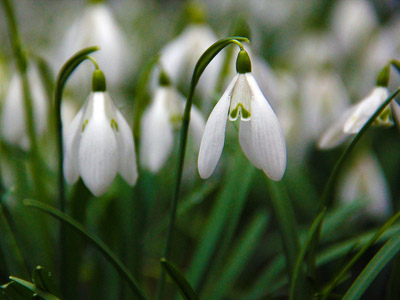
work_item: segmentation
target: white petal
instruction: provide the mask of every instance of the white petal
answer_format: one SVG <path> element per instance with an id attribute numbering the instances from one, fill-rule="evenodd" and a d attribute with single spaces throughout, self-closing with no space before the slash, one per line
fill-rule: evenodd
<path id="1" fill-rule="evenodd" d="M 273 110 L 265 98 L 251 73 L 246 73 L 246 78 L 253 93 L 254 97 L 251 106 L 251 127 L 254 150 L 254 153 L 267 176 L 276 181 L 280 180 L 282 178 L 286 168 L 286 147 L 284 135 L 278 120 Z"/>
<path id="2" fill-rule="evenodd" d="M 189 126 L 189 130 L 192 136 L 193 136 L 193 140 L 197 148 L 198 147 L 199 147 L 205 127 L 205 120 L 203 116 L 199 110 L 193 105 L 192 104 L 190 122 Z"/>
<path id="3" fill-rule="evenodd" d="M 79 146 L 81 138 L 83 119 L 83 115 L 86 109 L 88 100 L 86 102 L 75 117 L 69 126 L 65 131 L 64 144 L 64 175 L 67 183 L 72 184 L 76 182 L 79 177 L 79 166 L 78 164 Z"/>
<path id="4" fill-rule="evenodd" d="M 125 119 L 120 112 L 116 108 L 116 121 L 118 125 L 118 131 L 116 134 L 118 146 L 119 154 L 119 171 L 120 175 L 124 178 L 127 183 L 132 186 L 137 182 L 138 174 L 136 160 L 135 147 L 132 132 L 128 124 Z"/>
<path id="5" fill-rule="evenodd" d="M 5 140 L 13 144 L 18 144 L 24 135 L 26 131 L 24 107 L 22 91 L 22 85 L 20 77 L 18 75 L 14 75 L 11 80 L 9 86 L 7 93 L 5 97 L 4 102 L 2 109 L 2 116 L 1 120 L 2 124 L 2 135 Z"/>
<path id="6" fill-rule="evenodd" d="M 118 170 L 119 164 L 119 156 L 116 137 L 114 131 L 111 126 L 111 119 L 106 115 L 112 113 L 108 108 L 111 104 L 108 102 L 106 97 L 102 97 L 102 93 L 94 93 L 93 102 L 93 109 L 91 117 L 88 122 L 82 135 L 79 150 L 79 170 L 85 185 L 91 190 L 94 195 L 99 196 L 105 192 L 111 184 Z"/>
<path id="7" fill-rule="evenodd" d="M 214 108 L 209 117 L 206 124 L 200 146 L 198 161 L 198 168 L 200 177 L 204 179 L 210 177 L 215 168 L 221 155 L 224 143 L 226 125 L 230 102 L 230 97 L 233 87 L 237 81 L 238 75 L 236 75 L 232 80 L 228 87 Z"/>
<path id="8" fill-rule="evenodd" d="M 255 153 L 252 137 L 251 122 L 247 121 L 241 121 L 240 123 L 239 136 L 239 141 L 243 151 L 250 162 L 257 168 L 261 169 L 263 168 Z"/>
<path id="9" fill-rule="evenodd" d="M 322 134 L 317 143 L 317 146 L 321 149 L 328 149 L 333 148 L 339 145 L 344 142 L 347 137 L 349 137 L 349 133 L 344 132 L 344 126 L 346 122 L 353 113 L 357 108 L 357 104 L 349 109 L 334 123 Z"/>
<path id="10" fill-rule="evenodd" d="M 171 151 L 173 144 L 173 129 L 170 122 L 170 116 L 168 112 L 166 98 L 169 92 L 165 89 L 158 89 L 156 93 L 154 101 L 150 107 L 145 111 L 142 117 L 141 128 L 141 137 L 140 159 L 143 166 L 149 169 L 153 172 L 157 172 L 162 167 Z"/>
<path id="11" fill-rule="evenodd" d="M 344 131 L 348 133 L 358 133 L 368 120 L 375 112 L 388 96 L 388 92 L 387 88 L 381 87 L 376 87 L 368 97 L 363 100 L 358 104 L 357 103 L 357 108 L 354 112 L 349 118 L 346 122 L 344 126 Z"/>

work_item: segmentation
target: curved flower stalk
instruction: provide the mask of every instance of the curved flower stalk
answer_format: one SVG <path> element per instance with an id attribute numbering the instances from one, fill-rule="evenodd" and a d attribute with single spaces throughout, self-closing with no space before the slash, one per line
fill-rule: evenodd
<path id="1" fill-rule="evenodd" d="M 81 176 L 85 184 L 95 196 L 100 196 L 108 189 L 117 173 L 121 175 L 129 185 L 135 185 L 138 176 L 136 163 L 135 148 L 131 129 L 123 117 L 106 91 L 105 86 L 105 78 L 103 74 L 100 70 L 96 70 L 93 75 L 93 86 L 92 91 L 85 103 L 69 126 L 65 142 L 64 173 L 67 183 L 72 184 Z"/>
<path id="2" fill-rule="evenodd" d="M 225 132 L 227 120 L 234 121 L 240 117 L 239 142 L 246 156 L 255 167 L 263 170 L 266 175 L 272 179 L 277 181 L 282 178 L 286 168 L 286 148 L 284 135 L 278 120 L 273 110 L 262 93 L 251 71 L 251 64 L 250 59 L 246 51 L 242 49 L 239 53 L 236 64 L 238 74 L 236 74 L 211 113 L 207 121 L 200 147 L 198 162 L 199 175 L 204 179 L 209 177 L 213 172 L 220 158 L 224 144 Z"/>
<path id="3" fill-rule="evenodd" d="M 27 128 L 25 110 L 22 89 L 22 82 L 19 74 L 15 73 L 12 77 L 2 106 L 1 119 L 1 130 L 3 138 L 8 142 L 15 145 L 19 145 L 23 149 L 27 150 L 30 146 Z M 41 135 L 45 132 L 47 125 L 48 107 L 46 99 L 46 93 L 41 81 L 39 73 L 35 65 L 30 64 L 28 69 L 27 74 L 31 88 L 32 96 L 33 117 L 35 121 L 35 129 L 37 135 Z"/>
<path id="4" fill-rule="evenodd" d="M 318 143 L 319 148 L 326 149 L 335 147 L 345 141 L 350 135 L 358 133 L 363 126 L 379 107 L 388 97 L 388 88 L 381 86 L 376 86 L 369 95 L 357 104 L 351 107 L 330 127 L 325 131 L 319 140 Z M 390 108 L 388 106 L 381 114 L 373 124 L 377 126 L 392 126 L 393 124 L 392 116 Z M 394 109 L 399 110 L 396 100 L 391 102 L 391 107 L 395 107 Z"/>
<path id="5" fill-rule="evenodd" d="M 135 56 L 128 52 L 128 44 L 122 31 L 115 20 L 109 7 L 105 2 L 100 2 L 96 3 L 90 3 L 85 9 L 82 15 L 77 18 L 66 33 L 62 45 L 62 53 L 63 61 L 77 51 L 83 48 L 95 45 L 98 45 L 101 50 L 93 56 L 100 60 L 105 63 L 102 67 L 108 79 L 108 82 L 114 85 L 118 84 L 124 77 L 128 68 L 132 63 L 132 58 Z"/>
<path id="6" fill-rule="evenodd" d="M 371 218 L 379 219 L 383 219 L 389 216 L 392 210 L 389 188 L 383 172 L 375 156 L 371 154 L 363 154 L 358 156 L 349 170 L 343 177 L 341 181 L 338 185 L 339 188 L 338 195 L 340 203 L 345 204 L 349 204 L 354 201 L 361 200 L 365 203 L 364 213 Z"/>
<path id="7" fill-rule="evenodd" d="M 145 111 L 142 118 L 142 122 L 141 126 L 142 130 L 140 157 L 141 162 L 144 167 L 155 173 L 164 165 L 173 147 L 173 131 L 178 128 L 181 124 L 186 101 L 182 95 L 171 85 L 165 73 L 161 72 L 160 79 L 160 85 L 156 88 L 151 105 Z M 199 147 L 201 138 L 205 125 L 205 121 L 199 110 L 192 105 L 191 112 L 191 121 L 189 126 L 189 130 L 192 136 L 196 148 Z"/>
<path id="8" fill-rule="evenodd" d="M 191 73 L 200 57 L 207 48 L 217 41 L 217 38 L 209 26 L 205 24 L 191 24 L 177 37 L 164 47 L 161 51 L 160 60 L 162 67 L 175 85 L 184 78 L 190 77 Z M 217 56 L 208 66 L 198 84 L 200 93 L 205 97 L 210 97 L 215 88 L 220 69 L 222 68 L 223 57 Z"/>

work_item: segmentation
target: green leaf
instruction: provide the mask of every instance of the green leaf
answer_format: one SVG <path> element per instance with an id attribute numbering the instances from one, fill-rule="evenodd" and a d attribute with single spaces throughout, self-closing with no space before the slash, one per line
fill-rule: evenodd
<path id="1" fill-rule="evenodd" d="M 30 297 L 26 299 L 32 299 L 35 294 L 39 296 L 41 298 L 45 300 L 60 300 L 57 297 L 49 293 L 38 288 L 36 285 L 22 279 L 11 276 L 10 275 L 10 280 L 11 280 L 16 283 L 20 286 L 24 287 L 25 289 L 30 291 Z M 16 298 L 16 300 L 18 299 L 20 298 Z"/>
<path id="2" fill-rule="evenodd" d="M 8 283 L 1 286 L 0 289 L 1 293 L 6 296 L 8 300 L 15 300 L 32 299 L 33 294 L 32 290 L 14 281 L 12 281 Z"/>
<path id="3" fill-rule="evenodd" d="M 304 285 L 308 284 L 303 280 L 305 279 L 301 269 L 308 249 L 314 239 L 316 234 L 318 234 L 318 229 L 321 225 L 325 215 L 326 210 L 322 210 L 324 211 L 320 212 L 313 222 L 307 235 L 306 240 L 301 249 L 297 258 L 295 267 L 293 273 L 290 288 L 290 299 L 294 300 L 295 299 L 310 299 L 312 294 L 308 293 L 309 291 L 309 287 Z M 299 286 L 302 284 L 304 286 Z"/>
<path id="4" fill-rule="evenodd" d="M 299 252 L 300 243 L 299 240 L 299 234 L 295 217 L 291 203 L 282 183 L 283 182 L 275 182 L 268 179 L 267 182 L 270 192 L 270 197 L 272 208 L 278 224 L 282 240 L 284 251 L 286 258 L 286 268 L 290 277 L 294 269 L 296 263 L 296 259 Z"/>
<path id="5" fill-rule="evenodd" d="M 63 213 L 56 209 L 42 203 L 34 200 L 25 200 L 24 203 L 25 205 L 33 207 L 43 211 L 63 222 L 67 224 L 77 231 L 100 252 L 104 255 L 104 256 L 110 263 L 120 275 L 128 284 L 138 299 L 146 299 L 146 298 L 136 282 L 133 276 L 130 272 L 122 263 L 114 253 L 99 239 L 87 231 L 87 229 L 67 215 Z"/>
<path id="6" fill-rule="evenodd" d="M 254 167 L 250 165 L 239 149 L 233 159 L 226 172 L 227 176 L 223 188 L 218 196 L 210 215 L 208 222 L 206 224 L 199 240 L 200 242 L 195 250 L 191 264 L 188 273 L 188 279 L 195 288 L 199 289 L 207 273 L 208 268 L 212 264 L 212 260 L 216 252 L 223 234 L 232 212 L 237 208 L 237 206 L 241 207 L 245 201 L 251 184 L 254 171 Z"/>
<path id="7" fill-rule="evenodd" d="M 226 266 L 221 270 L 219 278 L 215 280 L 213 285 L 214 289 L 210 294 L 204 297 L 205 299 L 214 300 L 223 298 L 230 289 L 250 258 L 255 249 L 259 244 L 262 235 L 265 230 L 269 217 L 267 213 L 262 212 L 254 216 L 242 236 L 238 239 L 237 244 L 233 246 L 229 256 L 226 262 Z"/>
<path id="8" fill-rule="evenodd" d="M 193 289 L 183 275 L 173 264 L 169 262 L 164 258 L 162 258 L 160 262 L 162 267 L 167 273 L 171 278 L 178 288 L 182 296 L 185 300 L 198 300 L 199 298 Z"/>
<path id="9" fill-rule="evenodd" d="M 400 234 L 398 234 L 388 240 L 382 247 L 378 252 L 371 260 L 354 282 L 344 296 L 342 300 L 355 300 L 360 299 L 363 294 L 370 284 L 378 275 L 386 265 L 400 250 Z"/>
<path id="10" fill-rule="evenodd" d="M 354 264 L 379 238 L 383 234 L 400 216 L 400 211 L 398 213 L 391 217 L 372 237 L 356 254 L 344 267 L 337 276 L 335 276 L 323 291 L 323 299 L 327 299 L 331 291 L 341 282 L 343 278 Z"/>
<path id="11" fill-rule="evenodd" d="M 398 253 L 394 259 L 392 263 L 391 272 L 386 291 L 386 300 L 399 299 L 400 299 L 400 284 L 399 286 L 400 278 L 400 253 Z"/>

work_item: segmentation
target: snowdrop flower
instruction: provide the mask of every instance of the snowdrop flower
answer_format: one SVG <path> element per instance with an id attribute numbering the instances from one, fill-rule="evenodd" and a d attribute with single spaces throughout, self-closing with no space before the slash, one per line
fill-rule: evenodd
<path id="1" fill-rule="evenodd" d="M 200 57 L 213 43 L 217 41 L 217 38 L 209 26 L 205 24 L 191 24 L 176 38 L 164 47 L 161 51 L 160 60 L 162 67 L 175 85 L 183 78 L 190 77 L 197 62 Z M 206 69 L 198 84 L 199 86 L 199 90 L 204 97 L 210 97 L 215 88 L 215 86 L 223 60 L 221 56 L 216 56 Z"/>
<path id="2" fill-rule="evenodd" d="M 128 51 L 128 44 L 122 31 L 116 22 L 107 4 L 103 2 L 97 3 L 90 3 L 83 12 L 83 14 L 76 19 L 65 35 L 62 45 L 62 61 L 64 61 L 77 51 L 83 48 L 96 45 L 100 47 L 100 51 L 92 55 L 104 62 L 103 69 L 106 74 L 110 83 L 114 85 L 120 82 L 125 76 L 129 66 L 132 62 L 133 55 Z"/>
<path id="3" fill-rule="evenodd" d="M 156 88 L 151 105 L 146 110 L 143 115 L 141 123 L 141 130 L 142 132 L 140 158 L 142 165 L 154 173 L 159 171 L 166 161 L 173 147 L 173 130 L 180 127 L 185 106 L 185 100 L 181 94 L 173 87 L 172 87 L 168 78 L 164 72 L 161 72 L 159 86 Z M 191 119 L 189 129 L 194 141 L 196 147 L 199 146 L 205 125 L 205 120 L 197 108 L 192 105 L 191 112 Z"/>
<path id="4" fill-rule="evenodd" d="M 119 111 L 106 91 L 105 86 L 105 78 L 101 70 L 96 70 L 93 75 L 93 86 L 92 91 L 85 103 L 69 126 L 65 143 L 64 168 L 64 173 L 67 183 L 72 184 L 81 176 L 85 184 L 95 196 L 100 196 L 108 189 L 117 173 L 121 175 L 129 185 L 134 185 L 138 177 L 134 143 L 131 129 Z"/>
<path id="5" fill-rule="evenodd" d="M 254 166 L 263 170 L 266 175 L 272 179 L 277 181 L 282 178 L 286 167 L 286 153 L 285 138 L 278 120 L 273 110 L 265 98 L 260 89 L 251 72 L 251 64 L 250 59 L 246 51 L 242 49 L 239 53 L 236 64 L 238 74 L 236 74 L 208 118 L 202 139 L 198 159 L 198 168 L 200 176 L 204 179 L 209 177 L 213 172 L 219 160 L 223 149 L 227 119 L 234 121 L 240 117 L 239 142 L 246 156 Z"/>
<path id="6" fill-rule="evenodd" d="M 11 80 L 6 94 L 1 113 L 1 130 L 3 138 L 8 142 L 12 144 L 17 145 L 26 150 L 29 149 L 29 140 L 28 136 L 23 92 L 22 81 L 19 74 L 14 74 Z M 45 91 L 36 66 L 30 64 L 27 73 L 31 91 L 31 96 L 33 111 L 33 115 L 36 134 L 40 135 L 44 133 L 47 125 L 48 111 Z"/>
<path id="7" fill-rule="evenodd" d="M 357 104 L 351 107 L 339 118 L 337 122 L 327 129 L 325 133 L 321 137 L 318 143 L 318 147 L 327 149 L 335 147 L 341 143 L 350 135 L 358 133 L 365 124 L 378 108 L 388 97 L 388 88 L 381 86 L 376 86 L 367 97 Z M 389 107 L 387 107 L 375 121 L 373 125 L 382 126 L 389 126 L 393 125 L 392 115 Z M 394 107 L 399 105 L 394 101 L 390 104 Z M 398 110 L 398 107 L 394 108 Z"/>
<path id="8" fill-rule="evenodd" d="M 339 189 L 338 194 L 340 203 L 345 204 L 349 204 L 354 201 L 361 200 L 364 202 L 365 206 L 364 212 L 370 217 L 381 219 L 388 217 L 391 212 L 391 205 L 389 188 L 383 172 L 376 158 L 371 154 L 364 154 L 357 156 L 355 162 L 341 180 L 341 183 L 338 185 Z"/>

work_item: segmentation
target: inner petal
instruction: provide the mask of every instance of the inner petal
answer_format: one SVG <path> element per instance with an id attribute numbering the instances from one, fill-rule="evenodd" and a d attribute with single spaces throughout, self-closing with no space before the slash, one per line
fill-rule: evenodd
<path id="1" fill-rule="evenodd" d="M 234 87 L 232 91 L 230 106 L 229 113 L 229 121 L 236 121 L 240 113 L 241 121 L 249 121 L 251 116 L 251 105 L 252 93 L 244 74 L 240 74 Z"/>

